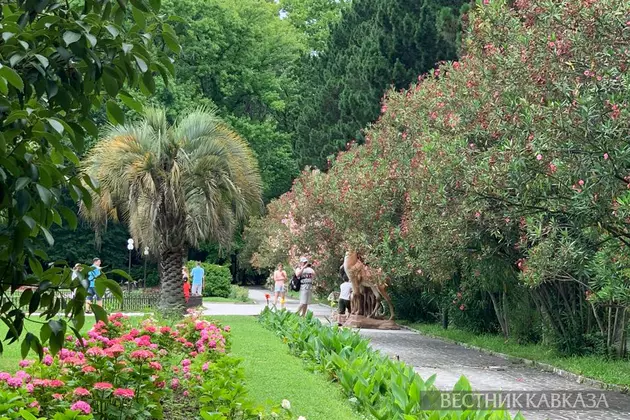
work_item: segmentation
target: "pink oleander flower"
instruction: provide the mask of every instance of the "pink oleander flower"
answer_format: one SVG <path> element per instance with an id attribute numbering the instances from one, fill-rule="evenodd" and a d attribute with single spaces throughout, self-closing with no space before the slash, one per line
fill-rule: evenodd
<path id="1" fill-rule="evenodd" d="M 64 398 L 64 396 L 62 394 L 58 393 L 53 393 L 52 396 L 53 399 L 59 400 L 63 400 Z"/>
<path id="2" fill-rule="evenodd" d="M 91 408 L 90 404 L 84 401 L 77 401 L 71 406 L 71 410 L 78 411 L 79 411 L 85 414 L 90 414 L 91 412 Z"/>
<path id="3" fill-rule="evenodd" d="M 159 381 L 161 382 L 156 382 L 156 387 L 160 389 L 164 388 L 165 386 L 165 382 L 163 381 Z"/>
<path id="4" fill-rule="evenodd" d="M 35 388 L 35 386 L 31 383 L 26 385 L 26 389 L 29 393 L 33 393 L 33 392 Z"/>
<path id="5" fill-rule="evenodd" d="M 171 332 L 171 328 L 167 326 L 164 326 L 160 328 L 160 333 L 163 334 L 169 334 Z"/>
<path id="6" fill-rule="evenodd" d="M 189 366 L 191 365 L 191 361 L 188 359 L 183 359 L 181 363 L 181 365 L 185 367 L 185 366 Z"/>
<path id="7" fill-rule="evenodd" d="M 537 160 L 540 161 L 544 158 L 543 157 L 542 154 L 538 154 L 536 157 Z"/>
<path id="8" fill-rule="evenodd" d="M 149 367 L 158 371 L 162 370 L 162 367 L 160 363 L 154 361 L 149 363 Z"/>
<path id="9" fill-rule="evenodd" d="M 11 378 L 11 374 L 10 374 L 6 372 L 0 372 L 0 381 L 5 381 Z"/>
<path id="10" fill-rule="evenodd" d="M 604 160 L 608 160 L 609 159 L 609 155 L 608 153 L 604 153 L 603 158 L 604 156 Z"/>
<path id="11" fill-rule="evenodd" d="M 51 355 L 47 355 L 42 359 L 42 363 L 46 365 L 47 366 L 51 366 L 53 363 L 53 358 Z"/>
<path id="12" fill-rule="evenodd" d="M 132 399 L 135 395 L 135 391 L 132 389 L 119 388 L 115 390 L 114 389 L 113 395 L 118 397 Z"/>
<path id="13" fill-rule="evenodd" d="M 212 348 L 216 348 L 216 344 L 217 345 L 216 341 L 212 340 L 211 339 L 208 343 L 208 347 Z"/>
<path id="14" fill-rule="evenodd" d="M 73 392 L 74 395 L 79 397 L 88 396 L 90 395 L 90 392 L 86 388 L 78 387 Z"/>
<path id="15" fill-rule="evenodd" d="M 99 382 L 94 384 L 93 388 L 97 390 L 106 390 L 114 388 L 112 387 L 114 386 L 110 383 L 106 382 Z"/>
<path id="16" fill-rule="evenodd" d="M 170 385 L 172 389 L 177 389 L 179 386 L 179 380 L 177 378 L 173 378 L 171 381 L 171 385 Z"/>
<path id="17" fill-rule="evenodd" d="M 85 373 L 89 373 L 94 372 L 97 370 L 93 367 L 88 365 L 83 367 L 82 370 Z"/>
<path id="18" fill-rule="evenodd" d="M 230 332 L 231 328 L 230 326 L 225 326 L 224 329 L 224 331 L 229 332 Z"/>
<path id="19" fill-rule="evenodd" d="M 134 328 L 135 329 L 130 330 L 129 334 L 133 337 L 134 337 L 134 338 L 139 336 L 140 335 L 140 331 L 138 329 Z"/>
<path id="20" fill-rule="evenodd" d="M 184 391 L 183 394 L 184 397 L 188 397 L 189 396 L 189 392 L 188 391 Z"/>
<path id="21" fill-rule="evenodd" d="M 34 402 L 30 403 L 29 407 L 32 408 L 39 409 L 40 407 L 40 403 L 39 405 L 38 401 L 32 401 Z"/>
<path id="22" fill-rule="evenodd" d="M 23 384 L 23 380 L 20 378 L 14 377 L 8 378 L 6 382 L 8 386 L 14 388 L 18 388 L 22 386 Z"/>
<path id="23" fill-rule="evenodd" d="M 168 351 L 164 349 L 160 349 L 158 353 L 159 355 L 163 357 L 168 355 Z"/>
<path id="24" fill-rule="evenodd" d="M 188 373 L 190 372 L 190 366 L 185 366 L 182 368 L 183 372 Z"/>
<path id="25" fill-rule="evenodd" d="M 198 352 L 197 351 L 194 351 L 190 352 L 189 356 L 193 358 L 194 358 L 198 356 Z"/>
<path id="26" fill-rule="evenodd" d="M 209 368 L 209 362 L 205 362 L 202 366 L 202 370 L 205 371 L 207 371 Z"/>
<path id="27" fill-rule="evenodd" d="M 19 363 L 19 367 L 26 367 L 30 366 L 33 362 L 34 361 L 28 360 L 21 360 Z"/>

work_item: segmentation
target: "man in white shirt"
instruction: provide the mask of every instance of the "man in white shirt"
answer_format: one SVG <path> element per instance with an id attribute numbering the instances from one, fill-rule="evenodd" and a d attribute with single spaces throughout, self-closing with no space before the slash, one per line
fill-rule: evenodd
<path id="1" fill-rule="evenodd" d="M 339 307 L 339 314 L 344 315 L 347 309 L 349 314 L 351 311 L 351 307 L 350 305 L 352 289 L 352 284 L 346 277 L 345 282 L 341 284 L 340 288 L 339 303 L 338 301 Z"/>

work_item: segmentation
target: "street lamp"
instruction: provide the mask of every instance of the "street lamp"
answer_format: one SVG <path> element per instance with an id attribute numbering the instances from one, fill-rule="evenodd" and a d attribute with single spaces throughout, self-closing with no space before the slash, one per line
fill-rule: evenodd
<path id="1" fill-rule="evenodd" d="M 145 247 L 144 252 L 144 271 L 143 288 L 146 292 L 146 277 L 147 261 L 149 253 L 149 248 L 147 247 Z"/>
<path id="2" fill-rule="evenodd" d="M 131 276 L 130 272 L 131 268 L 131 261 L 132 251 L 134 248 L 134 240 L 130 238 L 127 242 L 127 248 L 129 251 L 129 265 L 128 272 L 130 278 Z M 130 283 L 131 283 L 128 279 L 127 283 L 128 287 L 127 288 L 129 293 L 130 291 Z"/>

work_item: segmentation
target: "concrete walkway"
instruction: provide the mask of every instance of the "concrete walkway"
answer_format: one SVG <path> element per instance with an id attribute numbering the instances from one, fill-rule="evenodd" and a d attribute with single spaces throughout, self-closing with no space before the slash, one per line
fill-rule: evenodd
<path id="1" fill-rule="evenodd" d="M 204 310 L 203 314 L 208 316 L 217 315 L 250 315 L 254 316 L 259 314 L 267 305 L 265 294 L 270 294 L 269 304 L 270 308 L 273 304 L 273 293 L 265 289 L 259 288 L 249 288 L 249 296 L 255 303 L 225 303 L 203 302 Z M 324 320 L 329 319 L 331 315 L 331 311 L 330 307 L 317 304 L 309 305 L 309 310 L 313 312 L 315 316 Z M 288 311 L 295 312 L 299 305 L 299 300 L 287 298 L 285 303 L 285 307 Z M 278 308 L 280 308 L 280 302 L 278 302 Z"/>
<path id="2" fill-rule="evenodd" d="M 462 375 L 467 377 L 473 388 L 477 391 L 487 392 L 492 391 L 559 391 L 584 392 L 601 390 L 583 385 L 554 374 L 519 364 L 515 364 L 504 359 L 479 352 L 406 330 L 393 331 L 361 330 L 359 334 L 371 340 L 372 347 L 413 366 L 416 372 L 425 380 L 432 375 L 436 375 L 435 385 L 441 390 L 451 390 Z M 572 411 L 523 411 L 523 415 L 528 420 L 630 420 L 630 409 L 616 410 L 612 407 L 630 407 L 630 396 L 618 393 L 610 392 L 605 394 L 610 410 Z M 250 296 L 256 303 L 246 304 L 204 303 L 204 315 L 257 315 L 266 306 L 265 289 L 251 289 Z M 330 321 L 331 309 L 324 305 L 312 305 L 309 309 L 326 324 Z M 291 311 L 296 311 L 299 302 L 290 298 L 286 303 L 286 308 Z"/>

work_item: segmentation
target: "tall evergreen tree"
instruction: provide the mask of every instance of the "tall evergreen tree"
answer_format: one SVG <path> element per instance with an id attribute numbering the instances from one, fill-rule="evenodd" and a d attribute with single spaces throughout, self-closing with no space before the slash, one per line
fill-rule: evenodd
<path id="1" fill-rule="evenodd" d="M 340 21 L 333 26 L 325 49 L 319 53 L 304 58 L 301 76 L 302 95 L 299 102 L 295 130 L 295 150 L 302 165 L 324 166 L 327 157 L 343 148 L 347 142 L 354 140 L 363 141 L 361 130 L 379 116 L 380 101 L 385 91 L 392 86 L 399 89 L 407 86 L 421 74 L 433 68 L 438 61 L 456 59 L 460 28 L 459 17 L 469 6 L 467 0 L 356 0 L 343 13 Z"/>

